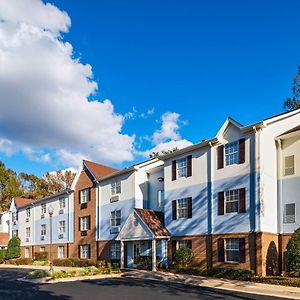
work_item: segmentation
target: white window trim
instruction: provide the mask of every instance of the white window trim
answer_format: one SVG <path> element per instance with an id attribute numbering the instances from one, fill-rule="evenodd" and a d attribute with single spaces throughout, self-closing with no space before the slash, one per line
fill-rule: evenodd
<path id="1" fill-rule="evenodd" d="M 158 207 L 162 208 L 163 207 L 164 207 L 165 198 L 164 195 L 164 189 L 160 189 L 162 190 L 158 190 L 157 193 L 157 197 Z"/>
<path id="2" fill-rule="evenodd" d="M 119 227 L 121 224 L 122 218 L 122 214 L 121 210 L 114 210 L 116 211 L 111 211 L 110 216 L 110 227 L 113 228 Z M 117 216 L 117 212 L 120 212 L 120 216 L 118 218 Z M 117 220 L 119 220 L 119 224 L 117 224 Z M 115 223 L 114 225 L 112 224 Z"/>
<path id="3" fill-rule="evenodd" d="M 88 187 L 87 189 L 84 189 L 80 191 L 80 204 L 88 203 L 90 195 L 89 196 L 90 191 Z"/>
<path id="4" fill-rule="evenodd" d="M 58 227 L 59 234 L 61 234 L 65 233 L 66 228 L 66 224 L 65 220 L 61 220 L 60 222 L 59 220 Z M 63 223 L 63 227 L 62 225 Z"/>
<path id="5" fill-rule="evenodd" d="M 83 259 L 88 259 L 89 257 L 89 245 L 85 244 L 87 245 L 80 245 L 80 258 Z"/>
<path id="6" fill-rule="evenodd" d="M 59 200 L 59 207 L 60 209 L 64 209 L 66 205 L 65 197 L 60 197 Z"/>
<path id="7" fill-rule="evenodd" d="M 239 213 L 239 207 L 240 203 L 239 205 L 240 200 L 239 189 L 235 189 L 231 190 L 228 190 L 224 192 L 224 210 L 225 214 L 234 214 Z M 228 213 L 226 208 L 227 208 L 226 204 L 229 202 L 237 202 L 237 211 L 229 212 Z M 237 200 L 228 200 L 228 198 L 227 193 L 231 194 L 229 193 L 233 192 L 237 193 Z"/>
<path id="8" fill-rule="evenodd" d="M 85 217 L 81 217 L 80 220 L 80 230 L 83 231 L 87 231 L 89 227 L 89 217 L 87 216 L 83 216 Z"/>
<path id="9" fill-rule="evenodd" d="M 187 177 L 187 169 L 188 165 L 187 167 L 188 162 L 187 161 L 187 157 L 183 157 L 176 160 L 176 172 L 177 178 L 183 178 Z M 183 163 L 183 164 L 181 167 L 180 164 Z"/>
<path id="10" fill-rule="evenodd" d="M 46 228 L 46 224 L 41 224 L 41 236 L 45 236 L 47 231 Z"/>
<path id="11" fill-rule="evenodd" d="M 176 211 L 177 219 L 187 219 L 188 217 L 188 198 L 180 198 L 182 199 L 177 199 L 176 202 Z M 179 203 L 184 201 L 185 202 L 185 206 L 181 207 L 178 206 L 180 206 Z M 185 213 L 181 213 L 181 217 L 180 215 L 180 211 L 185 211 Z"/>
<path id="12" fill-rule="evenodd" d="M 235 263 L 233 264 L 239 263 L 240 259 L 240 255 L 239 250 L 240 252 L 239 245 L 239 239 L 237 238 L 228 238 L 230 239 L 225 239 L 225 245 L 224 249 L 225 253 L 224 254 L 225 262 L 228 263 Z M 227 257 L 227 251 L 234 251 L 238 252 L 238 255 L 239 259 L 237 260 L 228 260 Z M 232 249 L 227 249 L 229 241 L 230 240 L 235 240 L 236 243 L 237 241 L 237 249 L 231 248 Z"/>
<path id="13" fill-rule="evenodd" d="M 224 164 L 225 166 L 229 166 L 234 165 L 239 163 L 239 142 L 237 141 L 232 141 L 234 142 L 230 142 L 226 144 L 225 143 L 224 150 Z M 229 163 L 227 165 L 227 156 L 229 156 L 230 155 L 236 155 L 236 157 L 235 162 Z M 227 147 L 229 148 L 234 145 L 237 145 L 237 150 L 235 151 L 231 151 L 233 152 L 226 153 L 226 149 Z"/>
<path id="14" fill-rule="evenodd" d="M 62 259 L 66 257 L 65 256 L 64 246 L 58 246 L 58 258 Z"/>
<path id="15" fill-rule="evenodd" d="M 120 259 L 121 250 L 120 247 L 120 243 L 112 243 L 110 246 L 110 258 L 113 259 Z"/>
<path id="16" fill-rule="evenodd" d="M 111 184 L 111 196 L 120 195 L 122 192 L 122 182 L 120 181 L 116 181 L 112 183 Z"/>

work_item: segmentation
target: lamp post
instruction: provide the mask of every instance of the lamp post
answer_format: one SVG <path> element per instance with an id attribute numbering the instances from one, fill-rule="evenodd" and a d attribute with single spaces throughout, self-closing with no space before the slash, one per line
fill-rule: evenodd
<path id="1" fill-rule="evenodd" d="M 54 271 L 52 259 L 52 253 L 51 249 L 52 243 L 52 218 L 54 210 L 52 205 L 49 205 L 48 210 L 49 215 L 50 219 L 50 236 L 49 240 L 50 242 L 49 252 L 50 268 L 51 276 L 53 276 Z"/>

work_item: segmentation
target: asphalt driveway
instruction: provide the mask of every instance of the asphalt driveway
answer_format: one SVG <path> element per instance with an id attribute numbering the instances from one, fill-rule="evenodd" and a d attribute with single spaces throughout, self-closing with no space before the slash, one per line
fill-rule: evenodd
<path id="1" fill-rule="evenodd" d="M 22 269 L 0 269 L 0 300 L 8 300 L 20 299 L 59 300 L 75 299 L 82 300 L 100 299 L 111 300 L 163 300 L 191 299 L 216 300 L 220 299 L 241 300 L 251 299 L 256 300 L 278 300 L 283 298 L 278 298 L 231 292 L 200 287 L 194 287 L 177 284 L 163 283 L 145 280 L 129 278 L 120 278 L 71 282 L 39 285 L 19 281 L 15 279 L 23 276 L 29 271 Z"/>

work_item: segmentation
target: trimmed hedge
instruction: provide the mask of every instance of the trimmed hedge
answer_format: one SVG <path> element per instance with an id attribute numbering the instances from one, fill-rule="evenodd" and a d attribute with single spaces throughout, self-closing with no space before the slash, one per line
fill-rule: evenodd
<path id="1" fill-rule="evenodd" d="M 30 258 L 17 258 L 15 259 L 11 259 L 7 261 L 9 264 L 18 265 L 31 265 L 33 264 L 33 260 Z"/>
<path id="2" fill-rule="evenodd" d="M 33 271 L 27 274 L 26 277 L 28 279 L 35 279 L 47 277 L 50 277 L 50 272 L 47 270 L 37 270 Z"/>
<path id="3" fill-rule="evenodd" d="M 72 258 L 69 258 L 65 259 L 54 259 L 53 261 L 53 265 L 56 266 L 75 267 L 82 267 L 97 266 L 97 260 L 91 259 L 82 259 Z"/>
<path id="4" fill-rule="evenodd" d="M 42 252 L 35 252 L 34 255 L 35 260 L 40 261 L 47 261 L 48 259 L 48 252 L 44 252 L 46 251 Z"/>
<path id="5" fill-rule="evenodd" d="M 5 249 L 0 249 L 0 263 L 1 265 L 4 261 L 5 263 L 7 252 L 7 250 Z"/>

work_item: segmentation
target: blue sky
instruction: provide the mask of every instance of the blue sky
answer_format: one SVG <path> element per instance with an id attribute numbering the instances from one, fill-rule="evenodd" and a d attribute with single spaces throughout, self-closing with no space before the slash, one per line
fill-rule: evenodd
<path id="1" fill-rule="evenodd" d="M 83 1 L 57 0 L 51 2 L 59 9 L 67 12 L 72 24 L 67 33 L 62 33 L 63 40 L 73 45 L 73 57 L 80 58 L 80 63 L 92 65 L 93 79 L 98 85 L 98 90 L 89 98 L 100 100 L 109 99 L 113 104 L 115 112 L 124 116 L 127 112 L 132 112 L 134 116 L 123 121 L 121 132 L 127 135 L 135 137 L 134 146 L 140 152 L 155 146 L 152 140 L 154 131 L 160 130 L 162 114 L 172 111 L 180 115 L 177 121 L 179 138 L 196 143 L 204 138 L 212 138 L 228 115 L 246 125 L 283 111 L 282 103 L 286 97 L 290 96 L 292 79 L 300 62 L 300 36 L 299 1 L 183 1 L 171 0 L 159 1 L 87 0 Z M 13 169 L 40 175 L 48 170 L 69 167 L 68 163 L 36 160 L 19 150 L 12 153 L 0 152 L 0 159 Z M 109 163 L 119 168 L 145 158 L 133 153 L 132 160 L 127 160 Z M 47 148 L 40 144 L 34 149 L 41 149 L 42 153 L 47 153 Z M 140 115 L 150 110 L 151 112 L 145 119 Z"/>

